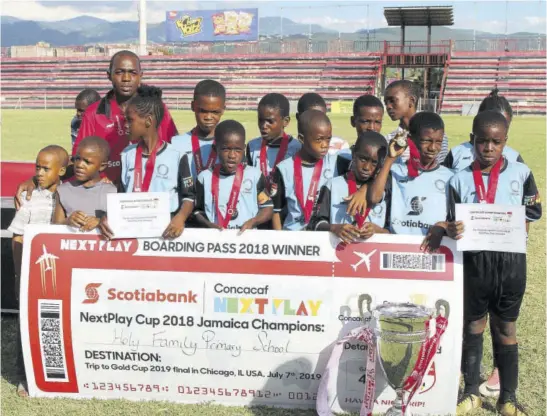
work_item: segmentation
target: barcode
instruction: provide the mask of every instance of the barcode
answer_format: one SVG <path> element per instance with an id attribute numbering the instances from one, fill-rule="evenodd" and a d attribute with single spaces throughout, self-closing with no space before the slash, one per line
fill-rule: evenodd
<path id="1" fill-rule="evenodd" d="M 54 300 L 49 299 L 45 300 L 39 300 L 40 345 L 42 354 L 42 359 L 46 381 L 68 381 L 64 351 L 64 343 L 62 327 L 62 302 Z"/>
<path id="2" fill-rule="evenodd" d="M 399 270 L 422 271 L 445 272 L 445 254 L 406 253 L 390 253 L 382 252 L 381 255 L 382 260 L 381 265 L 381 270 Z"/>

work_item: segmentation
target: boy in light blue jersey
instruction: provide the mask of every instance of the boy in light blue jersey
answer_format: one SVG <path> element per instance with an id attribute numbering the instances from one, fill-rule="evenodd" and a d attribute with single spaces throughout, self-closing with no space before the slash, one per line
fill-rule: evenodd
<path id="1" fill-rule="evenodd" d="M 463 143 L 451 149 L 443 163 L 443 165 L 456 171 L 460 171 L 471 165 L 474 159 L 474 150 L 473 141 Z M 498 90 L 494 89 L 480 104 L 478 112 L 488 111 L 490 110 L 497 111 L 504 115 L 510 127 L 513 115 L 512 107 L 505 97 L 498 95 Z M 503 149 L 503 156 L 510 162 L 524 162 L 519 152 L 510 147 L 505 145 Z"/>
<path id="2" fill-rule="evenodd" d="M 227 120 L 219 124 L 215 131 L 215 146 L 220 162 L 211 170 L 205 170 L 201 172 L 195 185 L 195 205 L 194 212 L 197 223 L 207 228 L 226 229 L 238 229 L 242 232 L 248 229 L 252 229 L 271 220 L 273 209 L 273 204 L 266 190 L 265 179 L 259 169 L 244 164 L 245 150 L 245 130 L 241 124 L 233 120 Z M 186 203 L 190 198 L 187 194 L 184 198 Z"/>
<path id="3" fill-rule="evenodd" d="M 488 251 L 466 251 L 463 258 L 464 276 L 464 335 L 462 353 L 462 369 L 465 387 L 457 408 L 457 415 L 465 414 L 483 406 L 479 391 L 481 361 L 483 353 L 483 333 L 489 315 L 491 323 L 495 361 L 499 369 L 500 391 L 496 409 L 502 416 L 525 415 L 516 401 L 516 391 L 518 384 L 518 347 L 516 335 L 516 324 L 526 287 L 526 254 Z M 542 213 L 539 194 L 531 170 L 520 162 L 512 162 L 503 157 L 503 148 L 506 143 L 508 124 L 504 116 L 497 111 L 483 111 L 474 118 L 472 137 L 475 159 L 471 165 L 457 173 L 449 182 L 447 222 L 445 228 L 449 237 L 460 239 L 466 225 L 455 219 L 456 203 L 486 203 L 525 206 L 527 230 L 530 222 L 539 220 Z M 438 247 L 439 240 L 433 250 Z"/>
<path id="4" fill-rule="evenodd" d="M 427 235 L 429 229 L 439 222 L 443 222 L 446 216 L 447 184 L 453 174 L 451 170 L 437 163 L 437 158 L 442 146 L 444 134 L 444 123 L 439 115 L 429 112 L 421 112 L 414 115 L 409 123 L 409 129 L 410 139 L 408 143 L 410 158 L 404 163 L 395 163 L 398 157 L 405 152 L 405 148 L 400 146 L 392 139 L 389 145 L 386 160 L 368 191 L 368 204 L 376 204 L 384 200 L 390 205 L 389 220 L 390 218 L 389 231 L 396 234 Z"/>
<path id="5" fill-rule="evenodd" d="M 312 215 L 319 191 L 324 184 L 329 180 L 348 171 L 350 160 L 335 154 L 329 154 L 329 146 L 332 130 L 330 119 L 320 110 L 308 110 L 299 117 L 298 124 L 299 139 L 303 142 L 301 150 L 291 158 L 284 161 L 279 164 L 274 174 L 271 189 L 271 194 L 274 204 L 273 228 L 277 230 L 286 230 L 297 231 L 306 229 Z M 285 211 L 287 216 L 283 219 L 280 214 Z"/>
<path id="6" fill-rule="evenodd" d="M 385 91 L 384 98 L 385 108 L 390 118 L 394 121 L 399 121 L 399 125 L 396 130 L 386 135 L 386 140 L 389 142 L 400 134 L 408 130 L 410 120 L 417 112 L 417 106 L 420 98 L 419 89 L 416 83 L 408 80 L 397 80 L 388 85 Z M 448 137 L 444 135 L 441 148 L 437 155 L 437 162 L 442 163 L 449 151 L 448 144 Z M 407 146 L 400 156 L 400 161 L 405 162 L 411 157 Z"/>
<path id="7" fill-rule="evenodd" d="M 159 140 L 158 127 L 163 117 L 164 107 L 161 97 L 162 93 L 161 89 L 150 86 L 142 86 L 137 89 L 137 94 L 129 100 L 126 110 L 126 122 L 130 140 L 137 142 L 126 147 L 121 154 L 122 171 L 121 180 L 122 191 L 127 193 L 136 192 L 165 192 L 169 194 L 172 219 L 162 236 L 168 239 L 176 238 L 181 235 L 187 218 L 191 213 L 191 208 L 179 209 L 181 205 L 181 190 L 193 186 L 193 180 L 187 155 L 183 155 L 170 144 Z M 98 226 L 103 236 L 108 239 L 112 238 L 113 234 L 107 223 L 106 216 L 103 216 Z"/>
<path id="8" fill-rule="evenodd" d="M 298 101 L 297 105 L 297 109 L 296 118 L 298 120 L 300 115 L 306 111 L 312 109 L 321 111 L 327 114 L 327 104 L 321 95 L 313 92 L 309 92 L 302 95 Z M 342 150 L 349 153 L 349 144 L 343 139 L 339 137 L 333 136 L 331 139 L 329 147 L 329 153 L 334 154 Z"/>
<path id="9" fill-rule="evenodd" d="M 196 125 L 192 130 L 184 134 L 175 136 L 171 140 L 171 145 L 183 155 L 187 155 L 191 170 L 193 180 L 195 181 L 198 175 L 204 170 L 210 169 L 218 160 L 216 153 L 213 149 L 214 139 L 214 131 L 225 111 L 225 104 L 226 94 L 224 86 L 216 81 L 207 79 L 199 82 L 194 89 L 194 94 L 191 108 L 195 115 Z"/>
<path id="10" fill-rule="evenodd" d="M 266 179 L 269 188 L 270 179 L 278 164 L 284 160 L 290 158 L 299 151 L 301 147 L 301 143 L 293 137 L 285 132 L 290 122 L 290 105 L 288 100 L 284 95 L 277 93 L 271 93 L 265 95 L 260 101 L 257 108 L 258 116 L 258 125 L 261 136 L 251 140 L 247 145 L 246 151 L 247 161 L 248 165 L 258 168 L 262 173 Z"/>
<path id="11" fill-rule="evenodd" d="M 382 135 L 373 131 L 366 131 L 361 133 L 352 149 L 352 166 L 350 171 L 327 182 L 321 189 L 316 209 L 308 228 L 317 231 L 330 231 L 346 243 L 352 243 L 359 239 L 367 239 L 376 233 L 388 233 L 385 225 L 390 222 L 386 215 L 388 208 L 385 200 L 367 210 L 364 215 L 350 216 L 347 212 L 347 197 L 356 192 L 357 188 L 365 187 L 373 180 L 387 153 L 387 143 Z"/>

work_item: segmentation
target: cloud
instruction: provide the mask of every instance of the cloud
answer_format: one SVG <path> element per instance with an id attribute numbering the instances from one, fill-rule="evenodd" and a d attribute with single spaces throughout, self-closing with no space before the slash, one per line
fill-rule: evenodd
<path id="1" fill-rule="evenodd" d="M 524 17 L 524 23 L 522 31 L 546 33 L 546 29 L 547 19 L 545 16 L 528 16 Z"/>
<path id="2" fill-rule="evenodd" d="M 343 32 L 354 32 L 358 30 L 367 29 L 367 18 L 353 19 L 346 19 L 328 16 L 323 16 L 321 17 L 310 17 L 295 19 L 295 22 L 302 24 L 316 24 L 329 29 L 335 30 L 339 30 Z M 387 27 L 387 23 L 384 18 L 380 21 L 370 22 L 369 29 L 373 29 L 383 27 Z"/>
<path id="3" fill-rule="evenodd" d="M 138 12 L 139 0 L 113 1 L 109 2 L 75 1 L 19 0 L 2 0 L 2 15 L 13 16 L 22 19 L 40 21 L 56 21 L 74 18 L 84 14 L 109 21 L 138 20 Z M 189 10 L 200 8 L 197 1 L 186 1 L 182 4 L 178 2 L 162 1 L 146 1 L 146 14 L 148 23 L 157 23 L 165 20 L 165 11 L 182 8 Z"/>

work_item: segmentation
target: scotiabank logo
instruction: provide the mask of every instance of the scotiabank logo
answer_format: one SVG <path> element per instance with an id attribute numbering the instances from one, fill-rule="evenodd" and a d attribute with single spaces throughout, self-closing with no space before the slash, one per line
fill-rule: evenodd
<path id="1" fill-rule="evenodd" d="M 197 294 L 190 290 L 185 293 L 165 292 L 158 289 L 154 291 L 147 291 L 143 288 L 132 291 L 126 291 L 118 290 L 114 288 L 110 288 L 107 292 L 108 294 L 107 300 L 116 301 L 145 302 L 155 302 L 178 303 L 197 303 Z"/>
<path id="2" fill-rule="evenodd" d="M 86 286 L 85 291 L 87 298 L 88 299 L 83 300 L 84 305 L 85 304 L 91 304 L 96 303 L 99 299 L 99 294 L 97 290 L 97 288 L 101 286 L 103 284 L 99 283 L 91 283 Z"/>

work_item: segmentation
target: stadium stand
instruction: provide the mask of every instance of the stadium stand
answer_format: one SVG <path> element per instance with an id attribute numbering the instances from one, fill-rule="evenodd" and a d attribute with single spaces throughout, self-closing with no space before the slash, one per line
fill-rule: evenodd
<path id="1" fill-rule="evenodd" d="M 215 55 L 198 57 L 178 56 L 154 56 L 143 58 L 144 82 L 161 87 L 164 91 L 164 98 L 170 108 L 189 109 L 195 84 L 206 77 L 220 81 L 228 90 L 227 108 L 232 109 L 254 109 L 259 99 L 267 92 L 280 92 L 295 101 L 305 92 L 316 91 L 329 100 L 351 100 L 365 92 L 375 92 L 381 60 L 380 54 L 364 53 L 331 55 L 319 54 L 283 54 L 220 57 Z M 71 108 L 75 97 L 80 90 L 87 87 L 96 89 L 103 95 L 110 87 L 106 77 L 107 57 L 99 58 L 4 58 L 1 63 L 2 108 Z"/>
<path id="2" fill-rule="evenodd" d="M 494 88 L 498 88 L 501 94 L 509 100 L 516 114 L 546 114 L 546 57 L 544 51 L 533 52 L 453 52 L 449 64 L 442 106 L 442 113 L 461 113 L 464 105 L 478 103 Z"/>

